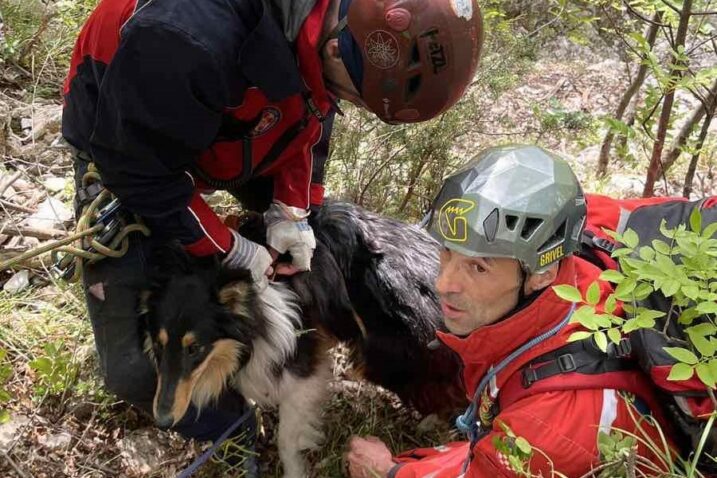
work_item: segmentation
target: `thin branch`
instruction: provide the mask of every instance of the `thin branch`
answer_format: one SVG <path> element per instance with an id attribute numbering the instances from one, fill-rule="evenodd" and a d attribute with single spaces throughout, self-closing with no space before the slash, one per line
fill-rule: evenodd
<path id="1" fill-rule="evenodd" d="M 623 0 L 623 4 L 626 6 L 628 10 L 632 15 L 637 17 L 643 21 L 652 24 L 662 27 L 669 26 L 660 22 L 655 22 L 645 17 L 640 13 L 633 8 L 627 0 Z"/>

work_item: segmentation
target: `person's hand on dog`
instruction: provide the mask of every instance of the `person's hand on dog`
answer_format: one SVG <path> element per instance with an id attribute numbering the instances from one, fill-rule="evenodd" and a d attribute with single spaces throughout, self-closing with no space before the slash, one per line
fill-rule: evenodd
<path id="1" fill-rule="evenodd" d="M 297 267 L 290 263 L 286 262 L 277 262 L 280 253 L 273 248 L 269 248 L 269 252 L 273 259 L 272 265 L 273 267 L 273 275 L 278 276 L 292 276 L 302 271 L 297 268 Z"/>
<path id="2" fill-rule="evenodd" d="M 248 270 L 256 287 L 259 292 L 263 291 L 268 285 L 269 276 L 274 272 L 272 265 L 274 259 L 268 250 L 263 246 L 245 238 L 232 229 L 231 231 L 233 238 L 232 247 L 222 261 L 222 266 L 229 269 L 239 269 Z"/>
<path id="3" fill-rule="evenodd" d="M 264 220 L 266 227 L 267 244 L 273 249 L 282 254 L 288 251 L 292 257 L 292 266 L 298 271 L 310 271 L 311 261 L 316 244 L 314 233 L 308 222 L 309 211 L 285 205 L 279 201 L 274 201 L 264 215 Z"/>
<path id="4" fill-rule="evenodd" d="M 376 437 L 372 436 L 362 437 L 354 436 L 349 440 L 348 449 L 344 456 L 345 465 L 350 478 L 385 478 L 395 465 L 391 453 L 386 444 Z"/>

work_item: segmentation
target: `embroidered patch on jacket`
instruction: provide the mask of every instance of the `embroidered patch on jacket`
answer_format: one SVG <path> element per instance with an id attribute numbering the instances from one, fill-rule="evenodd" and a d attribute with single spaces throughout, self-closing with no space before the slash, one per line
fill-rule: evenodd
<path id="1" fill-rule="evenodd" d="M 265 107 L 261 113 L 261 118 L 258 124 L 253 129 L 250 134 L 250 137 L 255 138 L 264 135 L 276 125 L 282 118 L 281 111 L 275 107 Z"/>
<path id="2" fill-rule="evenodd" d="M 382 69 L 387 69 L 393 67 L 398 62 L 399 56 L 399 44 L 395 37 L 389 32 L 382 30 L 377 30 L 370 33 L 366 39 L 365 48 L 366 56 L 370 63 L 376 67 Z"/>

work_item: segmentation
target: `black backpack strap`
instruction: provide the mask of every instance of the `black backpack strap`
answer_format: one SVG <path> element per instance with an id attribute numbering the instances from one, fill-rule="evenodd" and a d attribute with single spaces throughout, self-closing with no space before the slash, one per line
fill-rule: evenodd
<path id="1" fill-rule="evenodd" d="M 522 383 L 524 388 L 528 388 L 538 381 L 560 374 L 574 372 L 593 375 L 609 372 L 629 370 L 636 367 L 631 361 L 626 359 L 630 357 L 632 350 L 631 344 L 628 338 L 623 338 L 618 344 L 610 343 L 606 354 L 601 351 L 591 339 L 577 341 L 533 359 L 522 371 Z"/>

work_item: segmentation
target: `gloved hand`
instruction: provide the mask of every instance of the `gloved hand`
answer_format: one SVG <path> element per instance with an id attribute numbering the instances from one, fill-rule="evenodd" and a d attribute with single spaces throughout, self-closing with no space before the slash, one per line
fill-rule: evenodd
<path id="1" fill-rule="evenodd" d="M 236 231 L 231 230 L 233 237 L 232 248 L 222 261 L 222 266 L 231 269 L 239 269 L 248 270 L 256 287 L 259 292 L 263 291 L 268 286 L 268 276 L 271 272 L 272 257 L 266 248 L 241 236 Z"/>
<path id="2" fill-rule="evenodd" d="M 263 215 L 267 229 L 267 244 L 281 254 L 288 250 L 292 257 L 292 265 L 300 271 L 310 270 L 311 261 L 316 244 L 313 231 L 307 222 L 308 211 L 286 205 L 276 200 Z"/>

